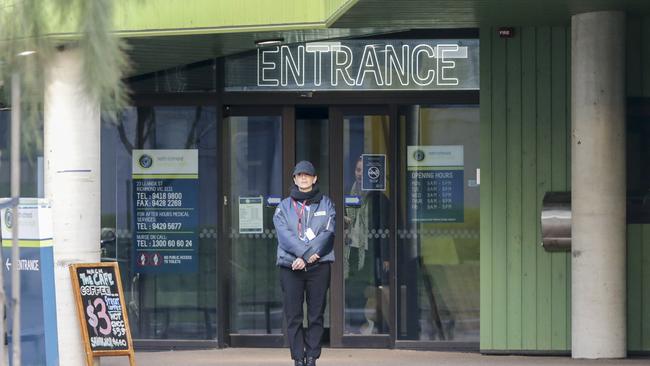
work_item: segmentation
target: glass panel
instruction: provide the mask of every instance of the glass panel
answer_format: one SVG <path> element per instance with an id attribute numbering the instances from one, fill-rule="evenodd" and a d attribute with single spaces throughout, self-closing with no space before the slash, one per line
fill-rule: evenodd
<path id="1" fill-rule="evenodd" d="M 117 124 L 106 123 L 102 125 L 101 137 L 102 181 L 101 187 L 102 217 L 102 259 L 119 263 L 122 276 L 129 317 L 134 339 L 215 339 L 216 332 L 216 232 L 219 215 L 216 192 L 217 183 L 217 155 L 216 108 L 201 106 L 188 107 L 133 107 L 125 110 Z M 133 149 L 199 149 L 199 202 L 197 207 L 199 220 L 198 237 L 198 273 L 159 273 L 135 274 L 132 255 L 133 235 L 132 168 L 131 155 Z"/>
<path id="2" fill-rule="evenodd" d="M 397 305 L 398 339 L 406 340 L 479 341 L 479 188 L 475 179 L 479 165 L 479 106 L 444 107 L 415 106 L 400 109 L 400 150 L 403 154 L 399 178 L 401 188 L 397 237 L 398 279 Z"/>
<path id="3" fill-rule="evenodd" d="M 30 124 L 25 115 L 22 122 L 21 129 L 30 133 L 22 133 L 20 147 L 20 170 L 21 174 L 20 185 L 21 197 L 44 197 L 43 133 L 43 120 L 39 113 L 35 122 Z M 11 113 L 10 108 L 2 108 L 0 111 L 0 168 L 3 174 L 0 174 L 0 197 L 11 197 Z"/>
<path id="4" fill-rule="evenodd" d="M 170 68 L 140 75 L 128 79 L 128 85 L 131 91 L 136 94 L 141 93 L 177 93 L 200 92 L 214 92 L 217 88 L 217 81 L 216 76 L 217 62 L 215 58 L 195 63 L 177 66 Z"/>
<path id="5" fill-rule="evenodd" d="M 327 108 L 298 108 L 296 111 L 296 162 L 303 160 L 311 161 L 316 169 L 318 176 L 318 185 L 320 190 L 325 194 L 329 194 L 329 117 Z"/>
<path id="6" fill-rule="evenodd" d="M 345 209 L 344 267 L 345 293 L 344 330 L 345 334 L 389 334 L 389 255 L 391 204 L 388 182 L 389 171 L 387 157 L 390 144 L 389 117 L 384 115 L 354 115 L 344 117 L 344 167 Z"/>
<path id="7" fill-rule="evenodd" d="M 295 161 L 307 160 L 311 162 L 314 166 L 318 175 L 318 187 L 323 194 L 328 195 L 329 191 L 329 112 L 327 107 L 305 107 L 296 109 L 296 134 L 295 138 L 296 142 L 296 154 Z M 330 326 L 329 290 L 324 313 L 324 326 L 327 330 Z M 307 325 L 307 312 L 305 307 L 304 313 L 305 317 L 304 324 Z"/>
<path id="8" fill-rule="evenodd" d="M 277 243 L 272 218 L 275 207 L 270 207 L 264 202 L 267 196 L 272 195 L 278 197 L 282 196 L 282 154 L 281 117 L 277 116 L 228 117 L 230 133 L 230 185 L 231 193 L 230 202 L 231 217 L 232 269 L 233 281 L 231 289 L 231 332 L 243 334 L 282 334 L 282 298 L 277 269 L 275 265 Z"/>

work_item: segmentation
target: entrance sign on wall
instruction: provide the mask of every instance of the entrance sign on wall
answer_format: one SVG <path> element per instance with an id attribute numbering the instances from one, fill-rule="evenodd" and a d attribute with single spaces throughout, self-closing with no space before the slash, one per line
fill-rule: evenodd
<path id="1" fill-rule="evenodd" d="M 263 233 L 263 202 L 264 200 L 262 196 L 246 197 L 239 197 L 239 234 L 258 234 Z"/>
<path id="2" fill-rule="evenodd" d="M 408 214 L 409 221 L 442 222 L 464 222 L 464 153 L 462 145 L 452 145 L 448 146 L 407 146 L 407 198 L 409 207 Z"/>
<path id="3" fill-rule="evenodd" d="M 80 323 L 87 360 L 87 366 L 93 366 L 93 357 L 108 356 L 129 356 L 130 365 L 135 366 L 134 351 L 125 304 L 118 264 L 115 262 L 105 263 L 74 264 L 69 267 L 77 306 L 77 311 Z"/>
<path id="4" fill-rule="evenodd" d="M 133 184 L 134 220 L 133 270 L 138 273 L 187 272 L 196 272 L 198 268 L 198 189 L 198 150 L 133 150 L 132 172 Z"/>
<path id="5" fill-rule="evenodd" d="M 226 58 L 226 91 L 326 90 L 479 90 L 479 59 L 478 40 L 474 39 L 455 40 L 451 39 L 438 40 L 434 39 L 420 40 L 343 40 L 335 42 L 315 42 L 303 44 L 285 45 L 257 49 L 256 54 L 248 53 Z"/>
<path id="6" fill-rule="evenodd" d="M 362 154 L 362 191 L 386 191 L 386 154 Z"/>

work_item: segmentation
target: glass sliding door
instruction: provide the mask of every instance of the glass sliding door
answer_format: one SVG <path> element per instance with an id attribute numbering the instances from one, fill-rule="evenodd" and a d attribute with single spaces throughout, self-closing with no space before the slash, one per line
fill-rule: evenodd
<path id="1" fill-rule="evenodd" d="M 344 335 L 356 334 L 367 335 L 389 333 L 389 282 L 391 197 L 388 185 L 389 165 L 387 160 L 390 143 L 389 120 L 388 115 L 364 113 L 344 113 L 343 117 L 344 183 L 344 239 L 343 256 L 345 299 L 344 324 Z"/>
<path id="2" fill-rule="evenodd" d="M 231 340 L 236 344 L 236 336 L 283 335 L 282 299 L 278 276 L 278 271 L 275 264 L 277 241 L 272 219 L 276 203 L 283 195 L 282 116 L 278 110 L 253 110 L 243 107 L 241 111 L 234 111 L 225 119 L 228 139 L 229 163 L 227 184 L 226 207 L 228 214 L 228 224 L 225 230 L 230 243 L 230 274 L 228 302 L 230 308 L 229 329 Z M 278 338 L 281 346 L 282 339 Z"/>
<path id="3" fill-rule="evenodd" d="M 295 108 L 295 162 L 306 160 L 312 162 L 318 175 L 317 186 L 324 195 L 330 195 L 330 147 L 329 142 L 330 130 L 329 111 L 327 107 L 299 106 Z M 328 292 L 326 308 L 324 314 L 324 338 L 328 339 L 331 322 L 330 313 L 330 303 L 329 298 L 330 292 Z M 294 165 L 289 162 L 285 162 L 287 165 L 287 171 L 291 171 Z M 304 312 L 305 316 L 304 324 L 307 325 L 307 312 L 305 308 Z"/>
<path id="4" fill-rule="evenodd" d="M 400 190 L 397 235 L 397 339 L 408 341 L 446 341 L 479 342 L 479 189 L 476 179 L 479 166 L 479 106 L 428 106 L 414 105 L 399 109 L 399 138 L 400 163 L 399 180 Z"/>

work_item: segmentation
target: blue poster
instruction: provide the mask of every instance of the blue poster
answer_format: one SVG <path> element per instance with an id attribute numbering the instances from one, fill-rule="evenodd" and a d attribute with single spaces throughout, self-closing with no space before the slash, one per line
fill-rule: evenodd
<path id="1" fill-rule="evenodd" d="M 382 154 L 362 154 L 362 191 L 386 191 L 386 155 Z"/>
<path id="2" fill-rule="evenodd" d="M 134 273 L 165 273 L 196 272 L 198 268 L 198 228 L 199 224 L 198 207 L 198 150 L 133 150 L 133 170 L 134 240 L 132 262 Z"/>
<path id="3" fill-rule="evenodd" d="M 409 221 L 446 223 L 464 223 L 464 180 L 463 147 L 456 145 L 450 146 L 407 146 L 408 157 L 407 186 L 408 217 Z"/>

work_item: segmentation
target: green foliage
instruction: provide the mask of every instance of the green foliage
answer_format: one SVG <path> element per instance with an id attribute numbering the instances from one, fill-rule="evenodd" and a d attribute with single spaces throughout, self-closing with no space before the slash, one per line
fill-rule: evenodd
<path id="1" fill-rule="evenodd" d="M 35 132 L 42 129 L 42 115 L 46 68 L 49 61 L 57 50 L 63 47 L 79 47 L 84 58 L 83 77 L 87 94 L 101 103 L 103 117 L 115 120 L 116 113 L 126 107 L 128 100 L 128 91 L 122 80 L 129 68 L 125 42 L 112 33 L 114 6 L 115 1 L 111 0 L 19 0 L 0 0 L 0 81 L 3 85 L 2 104 L 8 106 L 11 100 L 11 74 L 16 73 L 20 74 L 23 118 L 22 125 L 24 151 L 33 152 L 38 150 L 41 145 L 40 134 Z M 58 22 L 64 24 L 74 23 L 75 34 L 60 36 L 48 35 L 48 29 Z M 26 51 L 36 51 L 28 55 L 20 55 Z"/>

